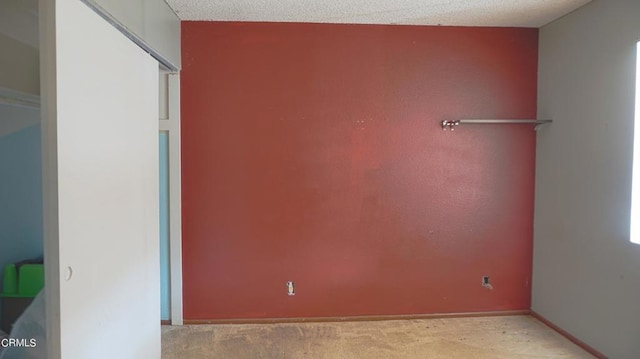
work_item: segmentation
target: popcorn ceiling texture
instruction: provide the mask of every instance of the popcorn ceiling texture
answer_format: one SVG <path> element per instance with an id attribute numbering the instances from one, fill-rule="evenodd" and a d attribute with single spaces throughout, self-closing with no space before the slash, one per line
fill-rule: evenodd
<path id="1" fill-rule="evenodd" d="M 428 0 L 166 0 L 182 20 L 223 21 L 280 22 L 343 23 L 368 24 L 446 25 L 463 26 L 540 27 L 564 15 L 589 2 L 589 0 Z"/>

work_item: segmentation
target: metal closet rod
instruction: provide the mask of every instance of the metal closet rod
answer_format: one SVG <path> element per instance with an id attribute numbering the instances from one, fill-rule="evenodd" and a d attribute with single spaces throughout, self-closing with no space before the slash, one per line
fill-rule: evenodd
<path id="1" fill-rule="evenodd" d="M 449 130 L 453 131 L 456 126 L 463 124 L 536 124 L 536 130 L 539 125 L 553 122 L 550 120 L 546 120 L 524 119 L 462 119 L 453 121 L 442 120 L 442 127 L 444 131 Z"/>

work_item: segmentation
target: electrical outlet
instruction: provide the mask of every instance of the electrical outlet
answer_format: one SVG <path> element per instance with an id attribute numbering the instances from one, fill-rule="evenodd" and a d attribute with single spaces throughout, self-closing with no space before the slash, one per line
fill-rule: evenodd
<path id="1" fill-rule="evenodd" d="M 287 287 L 287 294 L 290 296 L 294 296 L 295 294 L 295 283 L 292 281 L 287 281 L 286 285 Z"/>
<path id="2" fill-rule="evenodd" d="M 490 282 L 490 277 L 488 276 L 483 276 L 482 279 L 482 286 L 487 289 L 492 290 L 493 288 L 492 284 Z"/>

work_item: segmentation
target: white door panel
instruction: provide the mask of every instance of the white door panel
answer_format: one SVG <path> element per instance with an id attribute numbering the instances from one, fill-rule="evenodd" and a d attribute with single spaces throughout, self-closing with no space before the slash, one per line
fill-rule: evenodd
<path id="1" fill-rule="evenodd" d="M 45 259 L 58 252 L 57 260 L 47 264 L 47 270 L 56 270 L 57 274 L 46 277 L 55 288 L 47 288 L 47 301 L 55 300 L 59 289 L 59 303 L 48 303 L 49 339 L 59 339 L 59 346 L 50 342 L 51 358 L 136 358 L 160 358 L 160 330 L 158 216 L 158 63 L 92 10 L 78 0 L 67 0 L 55 2 L 55 49 L 45 49 L 55 52 L 55 79 L 47 75 L 45 81 L 55 81 L 55 96 L 46 95 L 54 104 L 49 104 L 44 119 L 45 151 L 56 151 L 57 158 L 45 164 L 46 223 L 51 221 L 51 209 L 57 207 L 57 225 L 49 223 L 45 241 L 53 241 L 45 249 Z"/>

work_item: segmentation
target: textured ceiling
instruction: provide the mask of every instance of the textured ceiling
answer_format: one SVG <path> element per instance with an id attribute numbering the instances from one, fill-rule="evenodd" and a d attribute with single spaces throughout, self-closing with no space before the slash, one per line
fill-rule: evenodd
<path id="1" fill-rule="evenodd" d="M 339 23 L 437 25 L 480 26 L 538 27 L 546 24 L 589 2 L 589 0 L 413 0 L 166 0 L 182 20 L 238 21 Z"/>

